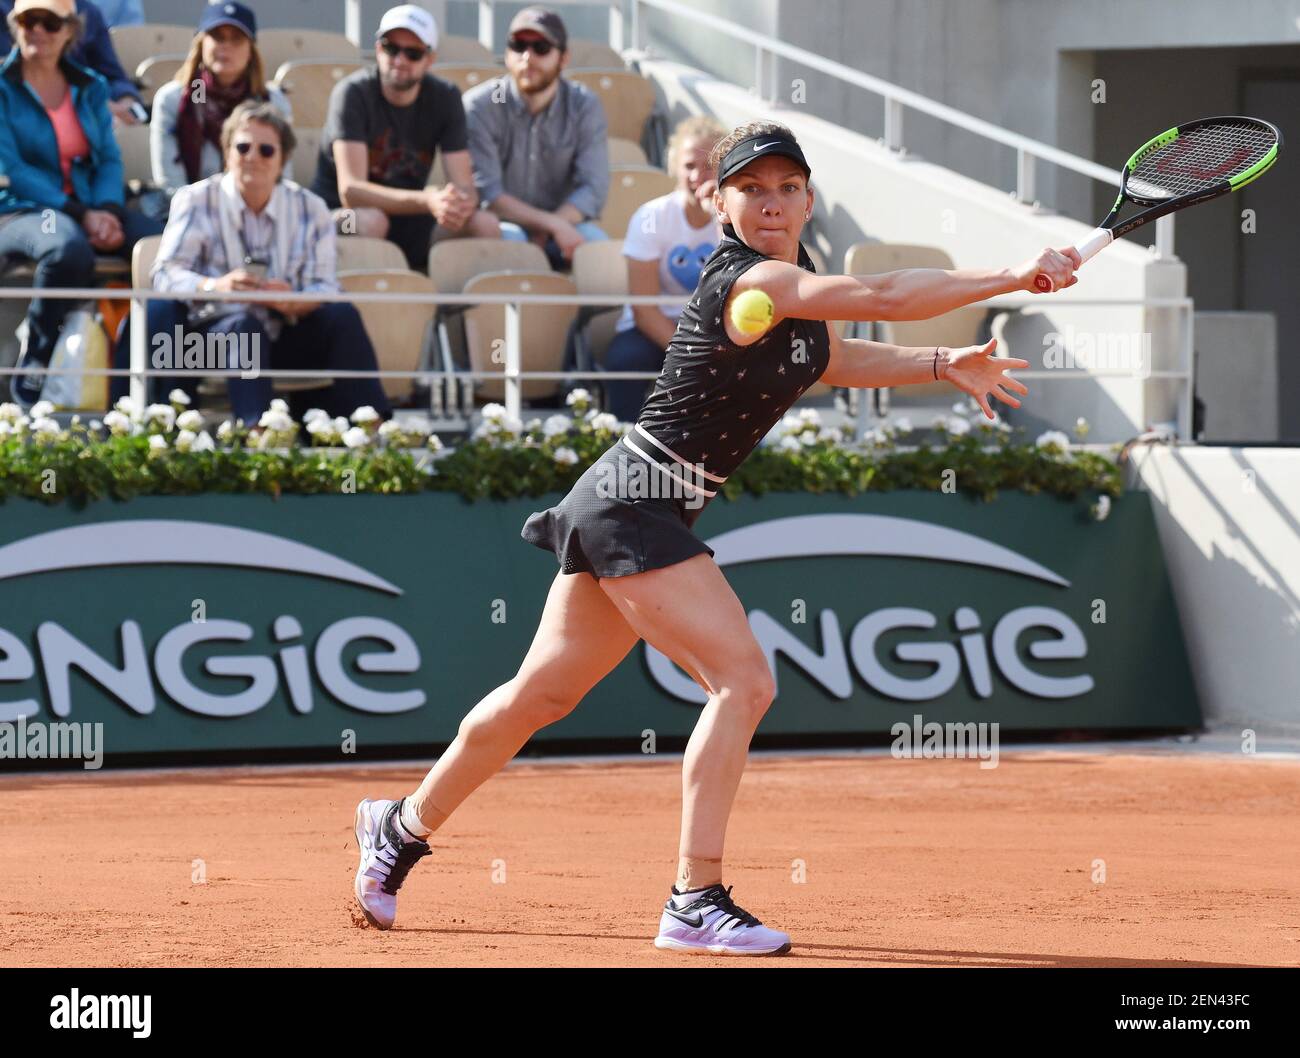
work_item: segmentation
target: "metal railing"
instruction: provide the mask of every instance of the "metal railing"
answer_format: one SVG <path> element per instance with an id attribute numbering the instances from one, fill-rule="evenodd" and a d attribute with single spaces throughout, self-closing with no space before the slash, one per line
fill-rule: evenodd
<path id="1" fill-rule="evenodd" d="M 685 305 L 687 296 L 543 294 L 438 294 L 367 292 L 291 292 L 292 300 L 325 303 L 413 303 L 450 306 L 503 305 L 505 310 L 503 370 L 485 371 L 439 368 L 412 370 L 329 370 L 329 378 L 396 378 L 420 380 L 429 386 L 431 417 L 440 420 L 445 409 L 440 386 L 454 396 L 457 381 L 496 381 L 504 383 L 506 413 L 519 420 L 523 413 L 522 385 L 529 381 L 560 380 L 656 380 L 661 372 L 605 371 L 522 371 L 521 308 L 536 305 L 619 308 L 624 305 Z M 131 360 L 128 368 L 85 368 L 72 372 L 95 376 L 130 377 L 130 396 L 140 407 L 146 403 L 147 383 L 150 377 L 251 377 L 242 369 L 164 368 L 149 365 L 146 305 L 149 300 L 225 301 L 245 304 L 285 300 L 288 291 L 205 292 L 197 298 L 194 292 L 162 292 L 147 288 L 39 288 L 41 298 L 84 301 L 131 299 Z M 1137 299 L 1070 299 L 1067 308 L 1110 308 L 1175 309 L 1185 317 L 1181 332 L 1180 367 L 1170 370 L 1137 372 L 1122 369 L 1066 368 L 1017 370 L 1017 379 L 1095 380 L 1109 377 L 1177 380 L 1181 383 L 1177 427 L 1180 439 L 1191 440 L 1193 392 L 1192 298 L 1182 297 Z M 1003 296 L 976 303 L 987 308 L 1019 312 L 1024 309 L 1050 310 L 1036 295 Z M 314 378 L 312 369 L 263 369 L 258 365 L 255 377 L 297 379 Z M 0 287 L 0 300 L 30 300 L 35 288 Z M 860 434 L 868 428 L 866 400 L 857 401 L 857 427 Z M 472 389 L 465 390 L 464 422 L 472 411 Z M 28 369 L 0 368 L 0 378 L 28 373 Z M 31 374 L 67 374 L 67 370 L 46 367 Z M 1013 350 L 1002 350 L 1002 355 L 1015 355 Z"/>

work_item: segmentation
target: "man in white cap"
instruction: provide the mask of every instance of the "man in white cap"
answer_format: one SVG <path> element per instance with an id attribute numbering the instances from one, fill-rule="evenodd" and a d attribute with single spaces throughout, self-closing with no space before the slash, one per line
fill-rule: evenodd
<path id="1" fill-rule="evenodd" d="M 437 25 L 428 10 L 406 3 L 384 13 L 376 35 L 376 67 L 360 70 L 339 82 L 331 94 L 313 189 L 334 211 L 339 232 L 390 239 L 402 249 L 411 268 L 424 272 L 436 224 L 440 237 L 473 236 L 497 237 L 497 220 L 479 209 L 459 88 L 428 71 L 436 59 Z M 439 188 L 425 187 L 438 150 L 449 182 Z"/>

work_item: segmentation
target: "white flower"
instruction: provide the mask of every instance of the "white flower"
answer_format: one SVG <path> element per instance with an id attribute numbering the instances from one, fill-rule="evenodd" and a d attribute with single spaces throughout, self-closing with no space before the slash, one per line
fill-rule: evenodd
<path id="1" fill-rule="evenodd" d="M 499 403 L 491 402 L 484 405 L 480 412 L 484 420 L 505 419 L 507 413 L 505 407 Z"/>
<path id="2" fill-rule="evenodd" d="M 617 417 L 605 411 L 594 416 L 591 420 L 591 425 L 594 430 L 607 430 L 612 432 L 617 431 L 619 424 Z"/>
<path id="3" fill-rule="evenodd" d="M 151 424 L 160 423 L 164 431 L 170 431 L 174 426 L 176 414 L 175 410 L 170 404 L 152 404 L 147 407 L 144 414 L 145 420 Z"/>
<path id="4" fill-rule="evenodd" d="M 4 419 L 0 419 L 0 439 L 14 432 L 14 428 L 10 422 Z"/>
<path id="5" fill-rule="evenodd" d="M 839 430 L 829 427 L 823 427 L 816 432 L 816 440 L 823 443 L 837 444 L 842 440 L 842 436 Z"/>
<path id="6" fill-rule="evenodd" d="M 797 417 L 800 422 L 805 424 L 820 425 L 821 421 L 820 415 L 816 409 L 808 408 L 800 409 Z"/>
<path id="7" fill-rule="evenodd" d="M 14 423 L 24 416 L 20 406 L 14 403 L 2 403 L 0 406 L 0 421 Z"/>
<path id="8" fill-rule="evenodd" d="M 53 403 L 44 399 L 33 404 L 28 414 L 32 420 L 43 419 L 52 415 L 55 409 Z"/>
<path id="9" fill-rule="evenodd" d="M 168 395 L 168 401 L 173 405 L 178 405 L 182 407 L 188 407 L 192 402 L 190 396 L 183 390 L 178 388 L 172 390 Z"/>
<path id="10" fill-rule="evenodd" d="M 378 421 L 380 417 L 375 409 L 371 406 L 363 406 L 354 410 L 351 416 L 351 422 L 358 425 L 372 423 Z"/>
<path id="11" fill-rule="evenodd" d="M 304 416 L 304 423 L 310 423 L 315 419 L 322 418 L 329 419 L 328 413 L 319 408 L 312 408 L 307 410 Z"/>
<path id="12" fill-rule="evenodd" d="M 102 421 L 98 419 L 92 419 L 89 425 L 91 430 L 98 432 L 104 425 Z"/>
<path id="13" fill-rule="evenodd" d="M 202 452 L 213 451 L 215 447 L 212 437 L 205 429 L 199 433 L 192 446 L 192 452 Z"/>
<path id="14" fill-rule="evenodd" d="M 954 417 L 948 420 L 946 427 L 948 432 L 956 436 L 960 436 L 968 433 L 971 429 L 971 425 L 968 420 L 961 418 Z"/>
<path id="15" fill-rule="evenodd" d="M 346 447 L 355 449 L 365 447 L 369 441 L 369 434 L 366 430 L 359 426 L 353 426 L 343 433 L 342 440 Z"/>
<path id="16" fill-rule="evenodd" d="M 228 443 L 233 437 L 235 428 L 232 420 L 226 420 L 218 427 L 217 438 L 224 443 Z"/>
<path id="17" fill-rule="evenodd" d="M 340 437 L 348 431 L 349 427 L 348 421 L 345 417 L 337 416 L 332 421 L 332 425 L 334 430 Z"/>
<path id="18" fill-rule="evenodd" d="M 1061 431 L 1049 431 L 1041 434 L 1035 441 L 1035 445 L 1040 448 L 1050 448 L 1055 447 L 1062 454 L 1067 454 L 1070 442 L 1067 435 Z"/>
<path id="19" fill-rule="evenodd" d="M 1095 520 L 1100 521 L 1105 520 L 1110 513 L 1111 505 L 1111 499 L 1108 495 L 1102 494 L 1092 508 L 1092 513 Z"/>
<path id="20" fill-rule="evenodd" d="M 576 463 L 579 458 L 577 453 L 571 447 L 561 447 L 556 449 L 554 456 L 555 461 L 563 465 L 572 465 Z"/>
<path id="21" fill-rule="evenodd" d="M 139 418 L 140 412 L 139 406 L 133 399 L 128 396 L 123 396 L 114 404 L 114 409 L 131 419 Z"/>
<path id="22" fill-rule="evenodd" d="M 288 403 L 281 398 L 273 398 L 269 405 L 269 409 L 275 412 L 279 412 L 285 415 L 289 415 L 290 411 Z"/>
<path id="23" fill-rule="evenodd" d="M 46 416 L 37 418 L 33 417 L 31 428 L 34 434 L 51 435 L 57 435 L 60 431 L 59 424 L 53 419 Z"/>
<path id="24" fill-rule="evenodd" d="M 555 414 L 548 417 L 543 424 L 543 435 L 548 438 L 569 432 L 571 424 L 570 418 L 562 414 Z"/>
<path id="25" fill-rule="evenodd" d="M 587 389 L 583 388 L 576 388 L 569 393 L 566 398 L 566 405 L 573 406 L 579 403 L 590 403 L 591 399 L 591 395 Z"/>
<path id="26" fill-rule="evenodd" d="M 176 425 L 178 429 L 194 432 L 201 428 L 203 421 L 203 417 L 201 413 L 196 410 L 188 410 L 181 413 L 176 420 Z"/>
<path id="27" fill-rule="evenodd" d="M 295 429 L 295 423 L 287 412 L 273 408 L 263 413 L 259 419 L 258 426 L 272 431 L 276 433 L 292 433 Z"/>
<path id="28" fill-rule="evenodd" d="M 790 451 L 797 451 L 801 450 L 802 446 L 798 437 L 791 435 L 787 435 L 780 440 L 777 446 L 779 450 Z"/>
<path id="29" fill-rule="evenodd" d="M 888 438 L 883 430 L 877 428 L 866 431 L 863 438 L 863 442 L 872 445 L 884 445 L 888 443 Z"/>
<path id="30" fill-rule="evenodd" d="M 387 440 L 400 433 L 402 429 L 400 425 L 394 420 L 390 419 L 380 425 L 378 432 L 378 436 Z"/>
<path id="31" fill-rule="evenodd" d="M 817 443 L 817 439 L 816 435 L 810 432 L 805 432 L 798 435 L 798 442 L 804 446 L 809 447 Z"/>
<path id="32" fill-rule="evenodd" d="M 127 415 L 116 409 L 104 415 L 103 425 L 108 428 L 111 434 L 115 436 L 122 436 L 130 433 L 132 424 Z"/>
<path id="33" fill-rule="evenodd" d="M 408 434 L 418 434 L 422 437 L 426 436 L 433 430 L 433 423 L 426 415 L 414 415 L 404 420 L 403 425 L 404 432 Z"/>
<path id="34" fill-rule="evenodd" d="M 909 417 L 900 417 L 892 423 L 886 426 L 886 429 L 897 433 L 904 434 L 912 432 L 913 426 Z"/>
<path id="35" fill-rule="evenodd" d="M 168 446 L 166 438 L 159 434 L 154 434 L 149 437 L 149 445 L 151 452 L 156 452 L 166 450 Z"/>
<path id="36" fill-rule="evenodd" d="M 440 439 L 436 434 L 430 433 L 427 440 L 427 446 L 430 450 L 435 452 L 443 450 L 444 446 Z"/>
<path id="37" fill-rule="evenodd" d="M 1075 425 L 1074 432 L 1081 441 L 1085 438 L 1090 431 L 1090 425 L 1085 417 L 1078 417 Z"/>
<path id="38" fill-rule="evenodd" d="M 307 421 L 305 427 L 309 435 L 318 438 L 325 438 L 336 437 L 337 433 L 334 423 L 326 414 Z"/>
<path id="39" fill-rule="evenodd" d="M 188 429 L 182 429 L 178 434 L 174 442 L 176 450 L 184 453 L 191 451 L 194 443 L 197 439 L 197 435 L 192 431 Z"/>

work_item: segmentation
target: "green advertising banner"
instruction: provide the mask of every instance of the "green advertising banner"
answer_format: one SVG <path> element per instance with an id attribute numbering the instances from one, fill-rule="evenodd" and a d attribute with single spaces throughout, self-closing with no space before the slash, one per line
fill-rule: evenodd
<path id="1" fill-rule="evenodd" d="M 561 498 L 470 503 L 450 494 L 413 495 L 149 497 L 83 508 L 18 501 L 0 506 L 0 768 L 29 767 L 11 751 L 21 725 L 102 724 L 104 759 L 148 753 L 183 763 L 194 751 L 366 752 L 448 743 L 474 702 L 516 673 L 532 639 L 557 562 L 518 537 L 524 518 Z M 999 723 L 1003 732 L 1196 728 L 1202 722 L 1147 495 L 1129 492 L 1101 523 L 1088 518 L 1086 503 L 1010 492 L 985 505 L 954 494 L 898 492 L 855 495 L 780 494 L 715 501 L 696 525 L 744 605 L 777 680 L 777 698 L 758 731 L 765 739 L 884 735 L 899 721 Z M 635 748 L 648 730 L 663 740 L 690 734 L 704 693 L 669 660 L 643 642 L 567 718 L 538 732 L 537 741 L 595 740 Z"/>

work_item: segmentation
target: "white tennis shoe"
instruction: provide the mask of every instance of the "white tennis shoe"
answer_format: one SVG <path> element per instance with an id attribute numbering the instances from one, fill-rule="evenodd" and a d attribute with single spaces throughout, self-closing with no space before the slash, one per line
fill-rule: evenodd
<path id="1" fill-rule="evenodd" d="M 397 892 L 414 863 L 431 852 L 429 843 L 415 839 L 403 839 L 394 827 L 394 820 L 401 806 L 401 801 L 363 799 L 357 807 L 354 828 L 359 850 L 360 861 L 354 884 L 355 898 L 366 920 L 377 929 L 386 930 L 391 928 L 395 918 Z"/>
<path id="2" fill-rule="evenodd" d="M 791 950 L 789 934 L 763 926 L 759 920 L 734 903 L 730 895 L 732 887 L 717 884 L 699 893 L 695 900 L 683 907 L 675 906 L 670 896 L 664 909 L 655 946 L 661 949 L 714 955 L 759 955 L 780 954 Z"/>

